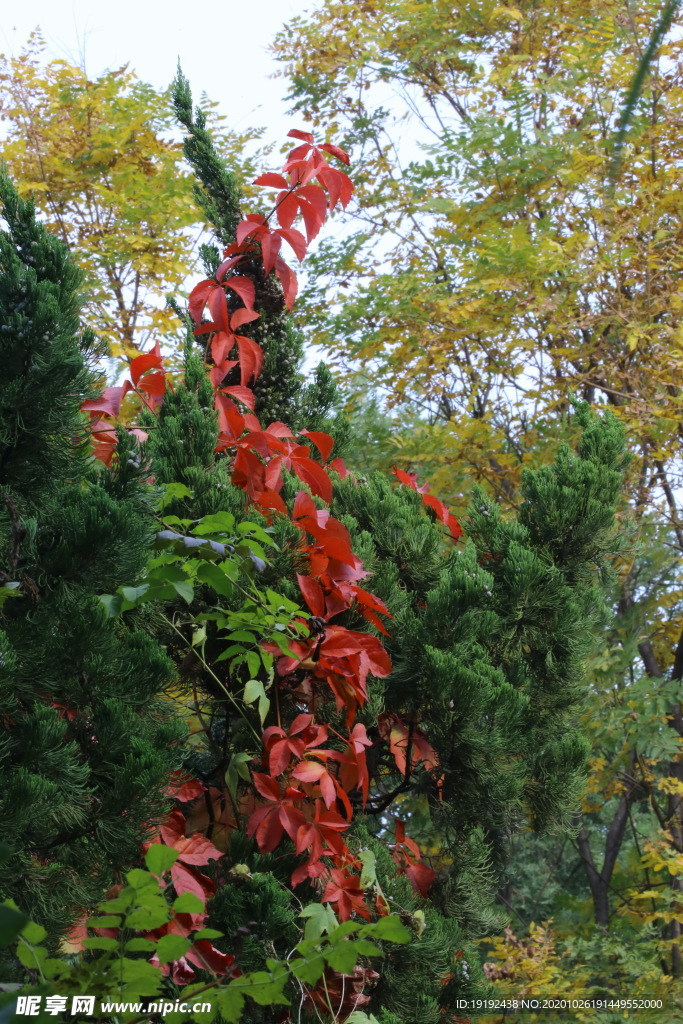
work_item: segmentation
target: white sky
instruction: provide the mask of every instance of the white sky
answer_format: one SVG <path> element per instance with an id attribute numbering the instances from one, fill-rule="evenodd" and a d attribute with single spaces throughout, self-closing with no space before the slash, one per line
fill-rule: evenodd
<path id="1" fill-rule="evenodd" d="M 314 0 L 223 0 L 217 3 L 190 2 L 164 4 L 148 0 L 29 0 L 22 3 L 7 3 L 0 27 L 0 52 L 17 55 L 35 27 L 40 26 L 52 56 L 79 62 L 84 53 L 88 73 L 94 77 L 105 70 L 128 63 L 140 78 L 159 88 L 167 87 L 174 76 L 178 56 L 196 98 L 204 91 L 219 104 L 218 112 L 228 116 L 227 126 L 236 129 L 266 126 L 268 140 L 280 143 L 294 123 L 283 100 L 288 85 L 285 80 L 268 78 L 278 67 L 267 47 L 283 24 L 296 14 L 301 14 L 314 5 Z"/>

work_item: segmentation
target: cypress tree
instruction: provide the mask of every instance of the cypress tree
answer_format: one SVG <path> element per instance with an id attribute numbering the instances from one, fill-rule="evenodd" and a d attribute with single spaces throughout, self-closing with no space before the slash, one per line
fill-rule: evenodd
<path id="1" fill-rule="evenodd" d="M 138 858 L 140 844 L 165 812 L 168 774 L 179 761 L 178 742 L 184 731 L 159 695 L 174 673 L 171 661 L 150 636 L 109 618 L 97 595 L 135 583 L 148 559 L 152 521 L 146 475 L 133 439 L 122 431 L 111 470 L 92 459 L 82 402 L 98 397 L 97 375 L 87 363 L 96 354 L 94 339 L 79 334 L 79 275 L 64 246 L 36 221 L 33 204 L 21 201 L 4 173 L 0 178 L 0 198 L 7 230 L 0 233 L 0 492 L 0 704 L 0 809 L 4 841 L 12 850 L 0 878 L 0 900 L 10 897 L 55 939 L 101 898 L 120 870 Z"/>

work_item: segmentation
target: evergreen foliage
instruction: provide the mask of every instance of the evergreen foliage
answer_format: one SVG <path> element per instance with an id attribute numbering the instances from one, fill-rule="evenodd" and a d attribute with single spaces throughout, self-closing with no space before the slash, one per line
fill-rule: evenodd
<path id="1" fill-rule="evenodd" d="M 392 956 L 369 1008 L 383 1024 L 443 1021 L 455 998 L 483 983 L 474 953 L 462 953 L 468 942 L 501 923 L 496 898 L 502 881 L 509 836 L 526 827 L 567 830 L 585 773 L 587 743 L 575 725 L 585 690 L 583 663 L 606 613 L 601 590 L 615 543 L 614 513 L 625 463 L 623 433 L 614 417 L 594 418 L 583 405 L 576 413 L 584 434 L 577 455 L 562 447 L 553 466 L 525 476 L 520 513 L 508 517 L 480 491 L 475 492 L 469 514 L 465 547 L 447 549 L 443 532 L 415 491 L 395 487 L 378 472 L 363 481 L 335 478 L 331 513 L 348 528 L 354 550 L 370 573 L 367 586 L 391 609 L 386 645 L 395 668 L 388 680 L 369 679 L 369 700 L 360 716 L 375 743 L 380 737 L 381 716 L 400 716 L 425 734 L 438 756 L 438 768 L 416 767 L 402 775 L 387 747 L 371 754 L 372 794 L 358 835 L 378 853 L 378 878 L 394 909 L 424 909 L 428 925 L 420 941 Z M 204 395 L 199 358 L 188 346 L 186 383 L 164 402 L 148 448 L 158 482 L 189 481 L 201 469 L 206 474 L 199 489 L 172 508 L 180 516 L 198 517 L 221 507 L 266 527 L 269 519 L 255 508 L 245 510 L 243 492 L 230 484 L 207 436 L 201 452 L 192 445 L 202 415 L 217 439 L 218 427 Z M 273 906 L 294 921 L 298 892 L 287 898 L 292 852 L 268 859 L 259 880 L 244 883 L 240 892 L 222 888 L 214 903 L 213 923 L 230 934 L 247 927 L 273 877 Z M 193 684 L 212 699 L 212 750 L 192 762 L 205 784 L 219 786 L 231 758 L 245 749 L 245 730 L 200 664 L 192 665 Z M 398 873 L 383 844 L 391 841 L 391 813 L 412 819 L 412 835 L 427 841 L 440 872 L 426 901 Z M 261 421 L 267 423 L 273 409 L 293 426 L 319 410 L 292 384 L 290 364 L 280 364 L 277 379 L 259 376 Z M 270 528 L 279 549 L 262 582 L 297 600 L 295 576 L 301 568 L 300 533 L 287 517 L 270 517 Z M 229 661 L 214 662 L 220 650 L 208 622 L 204 656 L 228 691 L 240 693 L 246 679 L 231 673 Z M 342 626 L 368 632 L 368 622 L 353 608 L 334 619 Z M 232 865 L 259 859 L 239 843 L 227 853 Z M 280 493 L 289 508 L 302 483 L 291 476 Z M 265 324 L 262 285 L 255 270 L 256 305 Z M 283 728 L 297 712 L 295 704 L 281 708 Z M 317 706 L 324 720 L 336 722 L 334 706 Z M 461 956 L 472 966 L 467 979 L 456 966 Z M 277 319 L 284 332 L 288 318 L 281 303 Z M 331 383 L 322 370 L 318 379 L 332 395 Z M 284 918 L 269 939 L 277 946 Z M 264 293 L 280 288 L 271 275 Z M 268 353 L 268 337 L 253 335 Z M 217 178 L 199 171 L 204 186 Z M 203 150 L 196 149 L 193 158 L 201 165 Z"/>
<path id="2" fill-rule="evenodd" d="M 22 202 L 5 175 L 0 178 L 0 196 L 8 229 L 0 235 L 0 346 L 3 368 L 0 384 L 0 594 L 5 600 L 0 621 L 2 660 L 0 679 L 0 811 L 4 840 L 13 850 L 0 879 L 0 899 L 11 897 L 55 938 L 101 897 L 120 869 L 138 858 L 140 844 L 163 814 L 168 773 L 179 761 L 174 746 L 184 731 L 158 695 L 172 677 L 173 664 L 151 637 L 108 618 L 96 595 L 135 581 L 147 562 L 151 522 L 148 490 L 141 481 L 148 472 L 131 437 L 121 431 L 113 470 L 104 470 L 89 457 L 80 405 L 97 394 L 95 375 L 87 369 L 79 343 L 78 274 L 65 247 L 36 221 L 33 204 Z"/>
<path id="3" fill-rule="evenodd" d="M 300 370 L 304 346 L 303 333 L 295 328 L 285 306 L 282 289 L 273 274 L 264 274 L 261 261 L 249 260 L 241 264 L 240 272 L 252 280 L 256 287 L 258 320 L 241 328 L 242 333 L 258 342 L 264 354 L 264 366 L 253 388 L 256 399 L 255 413 L 265 425 L 274 421 L 286 422 L 291 428 L 325 429 L 323 425 L 338 402 L 337 389 L 329 371 L 321 363 L 311 384 L 306 384 Z M 188 81 L 179 69 L 173 88 L 174 107 L 179 120 L 187 132 L 184 145 L 185 154 L 198 179 L 195 189 L 195 199 L 211 225 L 221 249 L 214 245 L 203 246 L 201 251 L 207 275 L 213 275 L 220 262 L 222 249 L 234 242 L 236 228 L 241 216 L 241 196 L 236 176 L 224 164 L 206 127 L 206 117 L 198 106 L 193 114 L 192 95 Z M 342 417 L 336 416 L 335 455 L 343 455 L 343 441 L 349 430 Z M 239 372 L 236 367 L 223 381 L 228 385 L 239 383 Z"/>

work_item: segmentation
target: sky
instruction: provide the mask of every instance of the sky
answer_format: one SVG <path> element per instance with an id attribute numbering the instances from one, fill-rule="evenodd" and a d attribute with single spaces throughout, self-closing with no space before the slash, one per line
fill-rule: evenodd
<path id="1" fill-rule="evenodd" d="M 228 126 L 237 130 L 264 125 L 269 141 L 281 142 L 293 124 L 284 99 L 287 89 L 286 80 L 269 78 L 278 67 L 267 47 L 286 20 L 313 8 L 318 0 L 223 0 L 219 3 L 183 3 L 175 5 L 143 0 L 112 0 L 96 3 L 91 0 L 32 0 L 7 7 L 0 26 L 0 52 L 9 55 L 19 53 L 34 28 L 40 27 L 48 45 L 50 55 L 79 63 L 84 55 L 87 71 L 93 78 L 105 70 L 129 63 L 138 76 L 158 88 L 166 88 L 174 76 L 178 57 L 196 98 L 204 91 L 219 104 L 218 112 L 228 116 Z"/>

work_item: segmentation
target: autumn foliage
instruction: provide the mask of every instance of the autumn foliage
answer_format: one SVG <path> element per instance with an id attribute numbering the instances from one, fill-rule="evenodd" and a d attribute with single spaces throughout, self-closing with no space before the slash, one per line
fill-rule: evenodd
<path id="1" fill-rule="evenodd" d="M 387 677 L 392 663 L 378 636 L 341 626 L 333 620 L 353 607 L 380 634 L 389 635 L 391 616 L 384 602 L 361 585 L 369 574 L 353 550 L 348 529 L 321 504 L 332 501 L 333 474 L 348 476 L 342 459 L 329 460 L 335 442 L 328 433 L 303 429 L 296 434 L 282 421 L 262 425 L 254 414 L 253 386 L 264 364 L 260 344 L 239 331 L 258 318 L 254 281 L 242 271 L 257 261 L 280 281 L 286 304 L 291 307 L 297 292 L 296 274 L 280 254 L 284 242 L 301 262 L 330 210 L 349 201 L 353 188 L 349 175 L 328 162 L 326 154 L 347 165 L 349 156 L 334 145 L 317 145 L 310 133 L 291 131 L 300 144 L 290 152 L 281 174 L 262 174 L 255 183 L 278 191 L 270 215 L 248 214 L 237 227 L 236 242 L 227 247 L 215 275 L 194 286 L 188 305 L 195 336 L 203 342 L 220 430 L 216 450 L 231 462 L 233 484 L 245 491 L 250 502 L 268 515 L 288 516 L 300 533 L 298 587 L 311 616 L 310 636 L 291 642 L 287 654 L 274 646 L 278 690 L 277 722 L 263 729 L 261 760 L 253 765 L 247 831 L 263 853 L 273 852 L 288 838 L 302 859 L 290 878 L 293 887 L 308 879 L 320 885 L 321 899 L 333 906 L 340 920 L 387 913 L 386 903 L 371 907 L 360 884 L 361 863 L 344 841 L 355 812 L 368 804 L 372 782 L 366 755 L 374 743 L 390 751 L 398 771 L 407 778 L 419 762 L 438 774 L 437 756 L 416 722 L 406 723 L 397 715 L 383 716 L 374 741 L 357 717 L 368 698 L 368 676 Z M 82 406 L 89 413 L 97 458 L 109 463 L 116 443 L 115 426 L 124 397 L 132 391 L 148 411 L 157 412 L 170 385 L 158 345 L 131 361 L 129 379 Z M 215 885 L 200 869 L 223 854 L 187 821 L 181 809 L 174 810 L 155 841 L 174 847 L 180 854 L 171 871 L 176 893 L 191 892 L 206 901 Z M 394 840 L 388 844 L 398 872 L 406 874 L 418 894 L 426 897 L 435 875 L 397 819 Z M 205 942 L 195 943 L 190 952 L 169 967 L 174 981 L 187 982 L 198 965 L 226 972 L 234 962 Z M 190 779 L 175 792 L 176 801 L 220 800 L 222 794 Z M 462 530 L 443 504 L 421 487 L 423 499 L 456 540 Z M 281 495 L 284 470 L 294 474 L 307 488 L 299 490 L 290 509 Z M 321 717 L 331 698 L 344 719 L 342 733 Z M 188 934 L 202 923 L 189 914 L 164 926 Z M 240 384 L 224 385 L 227 374 L 238 369 Z M 400 482 L 417 490 L 416 480 L 399 471 Z M 130 426 L 142 438 L 146 433 Z"/>

